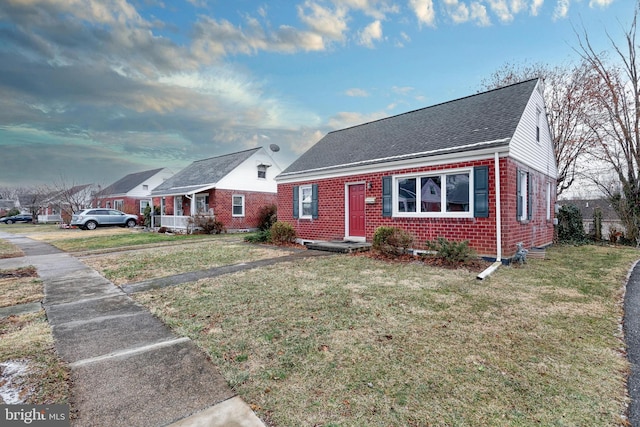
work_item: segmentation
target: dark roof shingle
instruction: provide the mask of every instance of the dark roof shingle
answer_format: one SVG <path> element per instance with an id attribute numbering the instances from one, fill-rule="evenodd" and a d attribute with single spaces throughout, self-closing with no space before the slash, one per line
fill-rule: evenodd
<path id="1" fill-rule="evenodd" d="M 260 149 L 260 147 L 243 151 L 206 159 L 196 161 L 180 171 L 172 177 L 168 179 L 152 191 L 152 195 L 186 194 L 208 185 L 213 186 L 237 167 L 243 162 Z"/>
<path id="2" fill-rule="evenodd" d="M 127 175 L 99 192 L 98 196 L 103 197 L 111 195 L 125 194 L 134 189 L 139 185 L 162 170 L 162 168 L 144 171 Z"/>
<path id="3" fill-rule="evenodd" d="M 368 123 L 329 133 L 289 166 L 281 175 L 291 175 L 307 171 L 377 163 L 403 158 L 422 157 L 448 152 L 467 151 L 482 147 L 505 145 L 513 135 L 538 80 L 534 79 L 516 84 L 375 121 Z"/>

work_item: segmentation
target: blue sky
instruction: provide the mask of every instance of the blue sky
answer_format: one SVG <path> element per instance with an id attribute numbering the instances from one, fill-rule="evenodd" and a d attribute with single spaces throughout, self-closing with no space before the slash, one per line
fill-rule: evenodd
<path id="1" fill-rule="evenodd" d="M 192 161 L 258 146 L 280 145 L 274 158 L 283 168 L 330 131 L 477 93 L 484 79 L 506 63 L 566 63 L 578 60 L 576 32 L 586 31 L 597 50 L 609 49 L 606 31 L 619 44 L 633 16 L 634 0 L 306 0 L 295 1 L 207 0 L 1 0 L 0 11 L 0 186 L 30 185 L 63 180 L 71 184 L 94 183 L 106 186 L 126 174 L 163 166 L 177 171 Z"/>

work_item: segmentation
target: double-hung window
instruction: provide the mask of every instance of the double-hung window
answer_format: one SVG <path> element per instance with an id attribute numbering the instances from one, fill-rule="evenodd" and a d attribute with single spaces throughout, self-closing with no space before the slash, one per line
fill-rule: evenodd
<path id="1" fill-rule="evenodd" d="M 309 184 L 307 185 L 295 186 L 293 189 L 293 217 L 297 219 L 313 219 L 318 218 L 318 184 Z"/>
<path id="2" fill-rule="evenodd" d="M 140 200 L 140 215 L 144 215 L 146 207 L 151 205 L 151 201 L 149 200 Z"/>
<path id="3" fill-rule="evenodd" d="M 312 185 L 300 186 L 300 218 L 312 218 Z"/>
<path id="4" fill-rule="evenodd" d="M 516 191 L 517 199 L 517 221 L 529 221 L 532 217 L 532 198 L 531 193 L 533 188 L 529 172 L 519 169 L 517 171 Z"/>
<path id="5" fill-rule="evenodd" d="M 199 214 L 208 214 L 209 210 L 209 195 L 207 194 L 200 194 L 195 196 L 196 209 L 196 213 Z"/>
<path id="6" fill-rule="evenodd" d="M 426 217 L 473 217 L 473 179 L 472 169 L 465 169 L 452 171 L 423 173 L 419 175 L 403 176 L 396 177 L 393 191 L 395 216 Z"/>
<path id="7" fill-rule="evenodd" d="M 233 195 L 232 198 L 232 216 L 235 217 L 244 217 L 245 213 L 245 196 L 243 195 Z"/>

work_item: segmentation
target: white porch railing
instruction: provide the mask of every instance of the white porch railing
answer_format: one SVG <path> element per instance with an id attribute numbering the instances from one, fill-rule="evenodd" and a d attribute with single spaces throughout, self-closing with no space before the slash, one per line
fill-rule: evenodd
<path id="1" fill-rule="evenodd" d="M 168 228 L 173 229 L 186 230 L 187 228 L 189 216 L 160 215 L 160 224 L 155 224 L 155 226 L 167 227 Z M 157 216 L 154 218 L 158 218 Z"/>
<path id="2" fill-rule="evenodd" d="M 55 223 L 61 223 L 62 219 L 61 215 L 57 214 L 55 215 L 38 215 L 38 222 L 41 223 L 50 223 L 48 222 Z"/>

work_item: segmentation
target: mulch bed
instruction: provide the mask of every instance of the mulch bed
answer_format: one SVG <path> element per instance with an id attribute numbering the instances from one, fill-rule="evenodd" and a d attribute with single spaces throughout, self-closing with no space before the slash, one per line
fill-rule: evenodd
<path id="1" fill-rule="evenodd" d="M 0 270 L 0 279 L 9 278 L 15 278 L 34 277 L 38 277 L 37 271 L 35 267 L 28 266 L 30 267 L 24 267 L 16 269 Z"/>
<path id="2" fill-rule="evenodd" d="M 450 262 L 443 258 L 430 255 L 422 255 L 424 256 L 406 254 L 395 256 L 385 254 L 375 250 L 371 250 L 366 252 L 360 252 L 353 254 L 357 256 L 365 256 L 371 258 L 388 262 L 401 263 L 422 263 L 429 266 L 450 269 L 466 269 L 473 272 L 482 272 L 492 264 L 492 263 L 479 258 L 470 260 L 465 262 Z"/>

